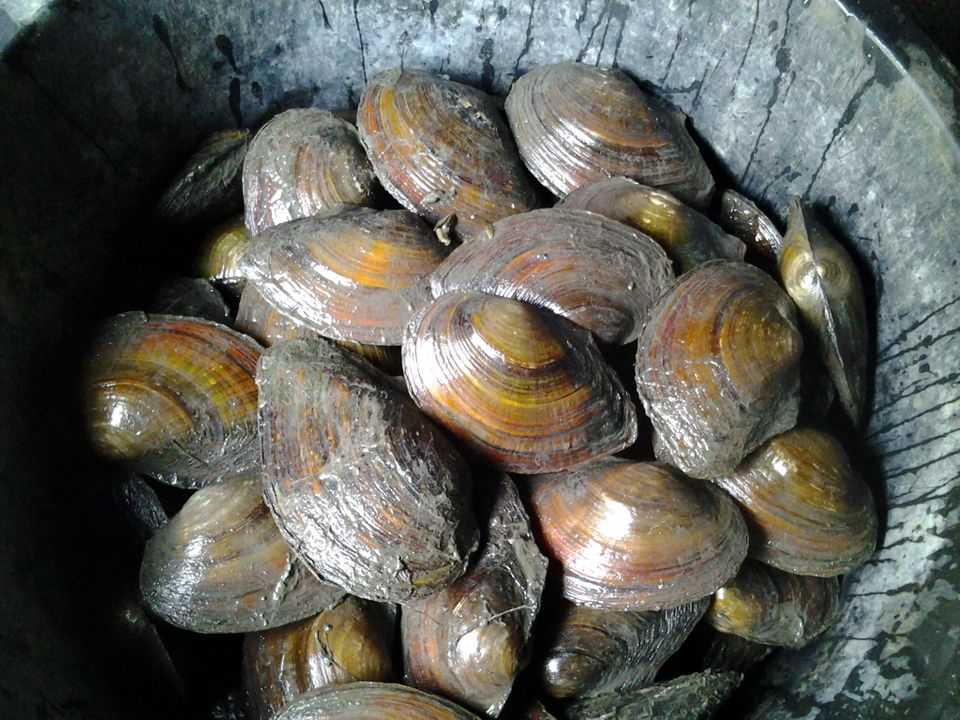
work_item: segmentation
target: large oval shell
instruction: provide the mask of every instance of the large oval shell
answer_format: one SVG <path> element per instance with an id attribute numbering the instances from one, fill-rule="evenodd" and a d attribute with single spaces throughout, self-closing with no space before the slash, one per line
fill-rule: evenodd
<path id="1" fill-rule="evenodd" d="M 877 532 L 877 515 L 872 495 L 866 483 L 857 475 L 840 443 L 824 432 L 809 428 L 795 428 L 771 439 L 744 461 L 734 474 L 715 480 L 739 503 L 751 534 L 750 556 L 791 573 L 826 577 L 848 572 L 861 564 L 874 552 Z"/>
<path id="2" fill-rule="evenodd" d="M 434 297 L 453 291 L 475 290 L 512 298 L 546 308 L 593 332 L 601 341 L 626 344 L 636 339 L 649 310 L 668 285 L 673 276 L 668 258 L 655 242 L 619 223 L 591 213 L 573 210 L 541 209 L 504 218 L 456 249 L 431 276 Z"/>
<path id="3" fill-rule="evenodd" d="M 239 295 L 245 283 L 245 279 L 242 267 L 243 258 L 252 241 L 251 236 L 244 223 L 242 215 L 237 215 L 211 229 L 203 239 L 193 263 L 193 269 L 197 276 L 207 279 L 235 295 Z"/>
<path id="4" fill-rule="evenodd" d="M 527 649 L 546 577 L 547 561 L 540 553 L 533 539 L 528 518 L 513 483 L 507 475 L 500 475 L 485 491 L 485 505 L 491 505 L 482 553 L 465 575 L 440 592 L 423 599 L 409 602 L 401 610 L 401 635 L 406 679 L 409 684 L 437 693 L 490 717 L 497 717 L 504 707 L 516 677 L 528 660 Z"/>
<path id="5" fill-rule="evenodd" d="M 453 213 L 456 217 L 456 230 L 461 237 L 467 237 L 500 218 L 532 208 L 536 203 L 533 186 L 524 171 L 509 131 L 490 97 L 476 89 L 423 72 L 397 69 L 380 74 L 365 86 L 358 110 L 358 130 L 381 183 L 402 205 L 436 223 Z"/>
<path id="6" fill-rule="evenodd" d="M 469 468 L 443 434 L 417 411 L 410 399 L 385 375 L 361 359 L 323 340 L 292 340 L 265 351 L 257 371 L 260 400 L 261 443 L 265 470 L 265 498 L 285 537 L 317 574 L 364 598 L 397 602 L 434 593 L 461 575 L 477 542 L 477 529 L 469 505 L 471 482 Z"/>
<path id="7" fill-rule="evenodd" d="M 828 368 L 843 408 L 856 425 L 863 420 L 867 389 L 867 359 L 868 327 L 863 289 L 854 261 L 844 248 L 815 218 L 810 210 L 804 206 L 798 197 L 791 201 L 784 251 L 780 261 L 780 276 L 785 289 L 797 305 L 802 316 L 817 338 L 820 352 Z"/>
<path id="8" fill-rule="evenodd" d="M 756 204 L 736 191 L 727 189 L 720 194 L 719 203 L 714 218 L 725 230 L 743 241 L 748 251 L 748 259 L 772 274 L 776 275 L 779 261 L 784 249 L 784 238 L 770 218 L 759 209 Z"/>
<path id="9" fill-rule="evenodd" d="M 246 635 L 243 646 L 243 676 L 251 720 L 270 720 L 287 704 L 309 691 L 331 685 L 362 681 L 394 681 L 396 674 L 392 658 L 395 616 L 394 608 L 348 596 L 341 602 L 313 617 L 291 625 Z"/>
<path id="10" fill-rule="evenodd" d="M 126 462 L 134 469 L 163 482 L 183 487 L 197 487 L 244 474 L 259 466 L 256 413 L 257 395 L 254 373 L 261 349 L 253 340 L 222 325 L 202 320 L 163 315 L 149 316 L 137 312 L 121 314 L 108 321 L 93 350 L 86 378 L 86 405 L 89 434 L 100 454 Z"/>
<path id="11" fill-rule="evenodd" d="M 628 75 L 617 69 L 596 68 L 574 61 L 540 67 L 520 77 L 514 84 L 506 100 L 506 112 L 521 155 L 531 173 L 556 196 L 563 197 L 582 185 L 607 177 L 625 176 L 668 191 L 691 206 L 701 208 L 708 204 L 714 188 L 714 181 L 694 141 L 684 127 L 685 119 L 679 111 L 640 89 Z"/>
<path id="12" fill-rule="evenodd" d="M 313 577 L 283 540 L 263 501 L 260 475 L 256 473 L 199 490 L 189 498 L 181 510 L 148 541 L 140 571 L 140 585 L 143 597 L 152 611 L 172 624 L 195 632 L 216 633 L 248 632 L 282 625 L 311 615 L 337 601 L 345 593 L 339 588 L 319 581 Z"/>
<path id="13" fill-rule="evenodd" d="M 295 219 L 314 215 L 342 204 L 371 205 L 376 199 L 376 182 L 373 171 L 352 125 L 325 110 L 312 108 L 287 110 L 275 116 L 259 130 L 251 143 L 243 168 L 243 185 L 246 227 L 255 236 L 269 227 Z"/>
<path id="14" fill-rule="evenodd" d="M 477 716 L 448 700 L 403 685 L 371 682 L 358 682 L 345 685 L 332 686 L 311 692 L 293 703 L 277 716 L 274 720 L 369 720 L 373 718 L 381 720 L 480 720 Z"/>
<path id="15" fill-rule="evenodd" d="M 468 445 L 490 465 L 509 472 L 526 473 L 546 472 L 567 468 L 622 449 L 633 443 L 637 434 L 636 410 L 613 370 L 605 364 L 590 335 L 557 316 L 521 302 L 479 293 L 450 293 L 423 309 L 407 328 L 402 351 L 405 375 L 410 393 L 425 412 Z"/>
<path id="16" fill-rule="evenodd" d="M 770 437 L 793 426 L 797 418 L 800 362 L 803 344 L 795 322 L 793 303 L 766 274 L 746 264 L 713 260 L 681 278 L 653 309 L 639 343 L 636 369 L 639 394 L 654 428 L 654 448 L 658 459 L 669 462 L 693 477 L 707 478 L 730 474 L 744 456 Z"/>
<path id="17" fill-rule="evenodd" d="M 543 549 L 562 566 L 562 595 L 577 604 L 615 610 L 656 610 L 678 606 L 708 596 L 732 577 L 746 555 L 748 542 L 746 526 L 734 503 L 721 491 L 707 483 L 688 478 L 666 465 L 605 458 L 571 471 L 529 477 L 526 484 L 532 520 Z"/>
<path id="18" fill-rule="evenodd" d="M 740 240 L 728 234 L 702 214 L 682 203 L 668 192 L 647 186 L 625 177 L 614 177 L 596 181 L 580 187 L 572 192 L 559 203 L 559 207 L 590 211 L 623 223 L 647 235 L 661 245 L 672 260 L 677 274 L 686 272 L 712 259 L 743 260 L 746 248 Z"/>
<path id="19" fill-rule="evenodd" d="M 173 277 L 163 283 L 154 295 L 148 307 L 150 313 L 198 318 L 226 325 L 231 325 L 231 310 L 220 293 L 208 280 L 201 278 L 193 278 Z"/>
<path id="20" fill-rule="evenodd" d="M 429 276 L 447 254 L 446 249 L 435 240 L 416 216 L 404 210 L 377 211 L 365 208 L 343 208 L 336 212 L 289 222 L 263 232 L 248 252 L 245 263 L 247 276 L 265 298 L 282 313 L 328 338 L 380 345 L 399 345 L 403 329 L 416 309 L 430 299 Z"/>

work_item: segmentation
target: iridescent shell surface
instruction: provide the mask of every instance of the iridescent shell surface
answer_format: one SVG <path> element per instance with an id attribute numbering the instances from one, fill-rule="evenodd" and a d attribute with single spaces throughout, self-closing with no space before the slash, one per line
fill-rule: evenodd
<path id="1" fill-rule="evenodd" d="M 332 686 L 309 693 L 288 706 L 274 720 L 480 720 L 478 716 L 445 699 L 403 685 L 371 682 L 358 682 L 345 685 Z"/>

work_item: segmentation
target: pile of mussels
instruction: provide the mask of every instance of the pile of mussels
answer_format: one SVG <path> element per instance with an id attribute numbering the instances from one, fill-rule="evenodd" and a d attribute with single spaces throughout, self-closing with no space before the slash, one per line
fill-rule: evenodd
<path id="1" fill-rule="evenodd" d="M 140 576 L 141 595 L 152 616 L 198 633 L 245 633 L 242 667 L 249 718 L 708 717 L 771 646 L 801 647 L 828 627 L 838 611 L 838 578 L 871 556 L 878 526 L 871 494 L 837 441 L 822 429 L 834 398 L 856 426 L 864 416 L 866 323 L 863 292 L 851 258 L 798 199 L 791 204 L 785 237 L 750 201 L 732 191 L 719 192 L 680 114 L 620 71 L 564 62 L 530 71 L 515 82 L 503 107 L 478 90 L 426 72 L 392 69 L 366 86 L 355 116 L 313 108 L 282 111 L 250 138 L 245 130 L 217 133 L 199 149 L 158 205 L 162 216 L 175 222 L 200 222 L 244 212 L 211 230 L 197 260 L 197 279 L 171 287 L 161 314 L 125 313 L 107 321 L 90 360 L 85 391 L 90 435 L 100 453 L 151 479 L 197 492 L 147 541 Z M 700 671 L 655 684 L 657 673 L 697 626 Z M 617 372 L 618 345 L 636 344 L 635 373 Z M 235 318 L 218 292 L 239 300 Z"/>

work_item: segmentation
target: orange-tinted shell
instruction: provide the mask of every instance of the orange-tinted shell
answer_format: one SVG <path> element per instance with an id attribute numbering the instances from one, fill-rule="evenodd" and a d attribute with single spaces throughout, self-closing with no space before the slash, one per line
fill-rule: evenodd
<path id="1" fill-rule="evenodd" d="M 242 291 L 245 280 L 242 269 L 243 258 L 252 241 L 251 235 L 246 228 L 241 214 L 212 228 L 205 237 L 198 251 L 193 267 L 196 274 L 213 282 L 237 295 Z"/>
<path id="2" fill-rule="evenodd" d="M 345 685 L 332 686 L 309 693 L 288 706 L 273 720 L 480 720 L 477 716 L 448 700 L 403 685 L 371 682 L 358 682 Z"/>

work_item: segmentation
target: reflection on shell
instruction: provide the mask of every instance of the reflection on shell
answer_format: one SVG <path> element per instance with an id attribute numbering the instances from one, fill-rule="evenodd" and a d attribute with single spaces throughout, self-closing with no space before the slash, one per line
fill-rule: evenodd
<path id="1" fill-rule="evenodd" d="M 369 682 L 358 682 L 345 685 L 332 686 L 307 694 L 287 707 L 274 720 L 369 720 L 373 718 L 382 720 L 479 720 L 477 716 L 450 701 L 403 685 Z"/>
<path id="2" fill-rule="evenodd" d="M 766 271 L 776 275 L 779 262 L 784 250 L 784 238 L 772 221 L 749 199 L 737 192 L 729 189 L 721 193 L 715 219 L 725 230 L 743 241 L 750 255 L 751 262 L 755 262 Z"/>
<path id="3" fill-rule="evenodd" d="M 151 313 L 198 318 L 226 325 L 231 325 L 231 312 L 222 295 L 208 280 L 200 278 L 184 278 L 174 277 L 167 281 L 158 289 L 148 309 Z"/>
<path id="4" fill-rule="evenodd" d="M 238 215 L 210 229 L 204 238 L 194 261 L 194 272 L 200 277 L 208 279 L 237 297 L 241 293 L 245 282 L 242 267 L 243 258 L 252 241 L 251 236 L 245 226 L 242 215 Z"/>

